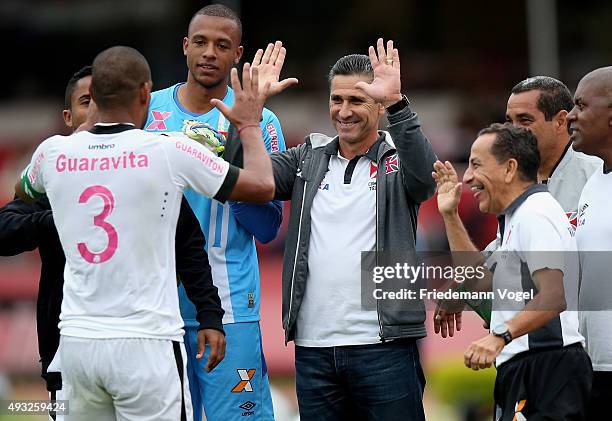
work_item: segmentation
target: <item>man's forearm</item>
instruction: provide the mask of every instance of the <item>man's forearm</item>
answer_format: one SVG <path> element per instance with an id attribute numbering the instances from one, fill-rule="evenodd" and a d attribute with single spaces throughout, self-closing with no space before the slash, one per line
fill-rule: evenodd
<path id="1" fill-rule="evenodd" d="M 478 248 L 474 244 L 471 240 L 457 212 L 448 214 L 444 214 L 443 217 L 448 240 L 451 251 L 468 251 L 479 252 Z"/>
<path id="2" fill-rule="evenodd" d="M 244 170 L 247 171 L 260 174 L 262 178 L 272 178 L 272 168 L 267 150 L 261 134 L 261 129 L 258 124 L 257 126 L 253 126 L 245 127 L 240 134 L 244 152 Z"/>
<path id="3" fill-rule="evenodd" d="M 417 115 L 411 111 L 409 106 L 396 113 L 387 115 L 390 123 L 389 130 L 391 134 L 400 159 L 400 171 L 407 190 L 415 202 L 420 203 L 431 197 L 435 191 L 435 183 L 431 176 L 432 167 L 437 158 L 430 143 L 421 130 Z"/>
<path id="4" fill-rule="evenodd" d="M 538 295 L 526 305 L 524 309 L 520 312 L 512 319 L 506 323 L 512 336 L 514 339 L 534 331 L 544 326 L 561 313 L 557 310 L 550 310 L 550 302 L 548 305 L 542 302 L 546 300 L 540 300 L 541 297 Z"/>
<path id="5" fill-rule="evenodd" d="M 538 291 L 537 295 L 525 306 L 523 310 L 507 323 L 510 333 L 514 339 L 528 333 L 532 332 L 544 326 L 551 320 L 557 316 L 566 309 L 566 304 L 563 283 L 563 275 L 561 271 L 557 269 L 546 269 L 537 270 L 533 275 L 534 284 Z"/>
<path id="6" fill-rule="evenodd" d="M 6 256 L 10 256 L 33 250 L 39 246 L 41 238 L 41 229 L 51 231 L 55 230 L 50 210 L 36 204 L 27 204 L 17 198 L 0 209 L 0 255 Z"/>
<path id="7" fill-rule="evenodd" d="M 485 259 L 470 238 L 457 212 L 449 214 L 444 214 L 443 218 L 451 252 L 458 252 L 453 255 L 453 260 L 456 265 L 467 266 L 481 266 L 485 264 Z M 464 283 L 466 290 L 473 291 L 490 291 L 492 287 L 492 275 L 490 271 L 486 270 L 485 276 L 481 278 L 466 279 Z"/>
<path id="8" fill-rule="evenodd" d="M 238 183 L 241 186 L 240 197 L 230 196 L 231 199 L 260 203 L 264 203 L 273 199 L 274 193 L 274 180 L 271 161 L 264 144 L 259 125 L 248 125 L 241 129 L 240 133 L 244 154 L 244 169 L 240 171 Z"/>
<path id="9" fill-rule="evenodd" d="M 260 242 L 264 244 L 273 240 L 276 236 L 282 222 L 282 216 L 283 202 L 274 200 L 262 205 L 251 204 L 242 202 L 230 202 L 230 207 L 233 214 L 241 225 L 249 232 Z"/>

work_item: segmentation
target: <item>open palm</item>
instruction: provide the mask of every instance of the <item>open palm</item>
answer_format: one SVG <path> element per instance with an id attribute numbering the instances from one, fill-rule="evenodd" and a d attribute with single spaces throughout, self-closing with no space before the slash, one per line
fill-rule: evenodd
<path id="1" fill-rule="evenodd" d="M 289 78 L 279 81 L 280 76 L 286 55 L 286 50 L 282 45 L 282 41 L 277 41 L 273 44 L 269 43 L 265 51 L 259 48 L 254 57 L 251 69 L 257 68 L 259 72 L 259 85 L 261 89 L 269 82 L 269 86 L 268 97 L 278 94 L 290 86 L 298 83 L 297 78 Z"/>
<path id="2" fill-rule="evenodd" d="M 369 57 L 373 68 L 374 78 L 371 83 L 359 82 L 354 86 L 361 90 L 375 101 L 382 104 L 386 107 L 395 103 L 401 99 L 401 83 L 399 53 L 397 49 L 393 47 L 393 40 L 387 41 L 387 49 L 385 50 L 384 43 L 381 37 L 377 42 L 377 46 L 376 51 L 373 46 L 369 46 Z"/>
<path id="3" fill-rule="evenodd" d="M 437 185 L 437 202 L 440 213 L 445 214 L 455 212 L 457 211 L 460 200 L 461 192 L 461 183 L 459 183 L 457 174 L 451 163 L 447 161 L 443 163 L 437 160 L 434 164 L 434 171 L 432 175 Z"/>

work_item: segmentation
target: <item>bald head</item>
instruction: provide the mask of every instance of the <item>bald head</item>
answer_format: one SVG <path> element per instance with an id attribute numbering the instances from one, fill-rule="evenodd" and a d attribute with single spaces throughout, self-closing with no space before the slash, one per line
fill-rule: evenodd
<path id="1" fill-rule="evenodd" d="M 609 66 L 596 69 L 585 75 L 580 82 L 580 84 L 588 83 L 594 91 L 594 93 L 600 96 L 605 97 L 612 99 L 612 66 Z M 610 103 L 612 104 L 612 100 Z"/>
<path id="2" fill-rule="evenodd" d="M 133 48 L 122 46 L 116 46 L 105 50 L 96 56 L 92 68 L 91 95 L 100 110 L 107 110 L 125 107 L 132 103 L 138 96 L 143 85 L 151 82 L 150 68 L 147 61 L 143 55 Z"/>

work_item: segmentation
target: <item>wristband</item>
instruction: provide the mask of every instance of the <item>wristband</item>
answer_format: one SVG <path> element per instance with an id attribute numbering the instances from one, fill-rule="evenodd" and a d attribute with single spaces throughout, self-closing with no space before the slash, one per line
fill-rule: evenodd
<path id="1" fill-rule="evenodd" d="M 386 110 L 389 114 L 393 114 L 398 112 L 398 111 L 402 110 L 410 105 L 410 102 L 406 96 L 402 94 L 402 98 L 397 102 L 387 107 Z"/>
<path id="2" fill-rule="evenodd" d="M 260 125 L 258 124 L 248 124 L 244 126 L 240 128 L 239 128 L 237 132 L 239 136 L 243 130 L 251 127 L 255 127 L 260 128 Z"/>

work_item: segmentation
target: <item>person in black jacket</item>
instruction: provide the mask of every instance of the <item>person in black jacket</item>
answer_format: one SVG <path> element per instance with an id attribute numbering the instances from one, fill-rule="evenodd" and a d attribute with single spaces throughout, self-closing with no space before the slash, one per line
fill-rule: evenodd
<path id="1" fill-rule="evenodd" d="M 424 306 L 420 300 L 394 300 L 375 295 L 368 303 L 367 285 L 360 282 L 371 257 L 375 257 L 377 265 L 391 259 L 394 252 L 406 257 L 415 252 L 418 210 L 421 203 L 433 195 L 436 186 L 430 178 L 431 168 L 436 159 L 430 143 L 421 131 L 418 118 L 401 92 L 399 52 L 389 40 L 386 49 L 383 40 L 379 38 L 376 49 L 370 46 L 369 56 L 354 54 L 340 58 L 329 73 L 329 108 L 331 120 L 338 135 L 332 138 L 314 133 L 308 136 L 305 143 L 272 156 L 277 200 L 291 200 L 291 213 L 283 262 L 283 323 L 286 341 L 295 341 L 296 386 L 300 416 L 303 421 L 353 419 L 382 420 L 425 420 L 422 398 L 425 385 L 416 340 L 426 335 Z M 385 113 L 389 121 L 388 131 L 378 131 L 379 121 Z"/>
<path id="2" fill-rule="evenodd" d="M 50 205 L 46 197 L 30 205 L 17 198 L 0 208 L 0 256 L 11 256 L 39 248 L 42 266 L 37 303 L 37 322 L 38 344 L 42 367 L 42 375 L 53 398 L 56 391 L 61 389 L 61 375 L 57 372 L 47 372 L 47 368 L 51 362 L 58 348 L 60 336 L 58 326 L 62 299 L 63 277 L 65 258 L 54 223 Z M 203 349 L 206 343 L 212 348 L 208 362 L 211 368 L 216 366 L 223 358 L 225 353 L 225 339 L 221 321 L 224 314 L 216 288 L 212 282 L 212 277 L 207 255 L 203 248 L 204 237 L 197 219 L 187 202 L 183 198 L 176 231 L 176 265 L 178 277 L 185 287 L 190 299 L 196 306 L 200 330 L 198 336 L 199 348 Z M 67 84 L 63 117 L 66 125 L 75 130 L 86 121 L 91 98 L 89 92 L 92 71 L 89 65 L 75 73 Z"/>

